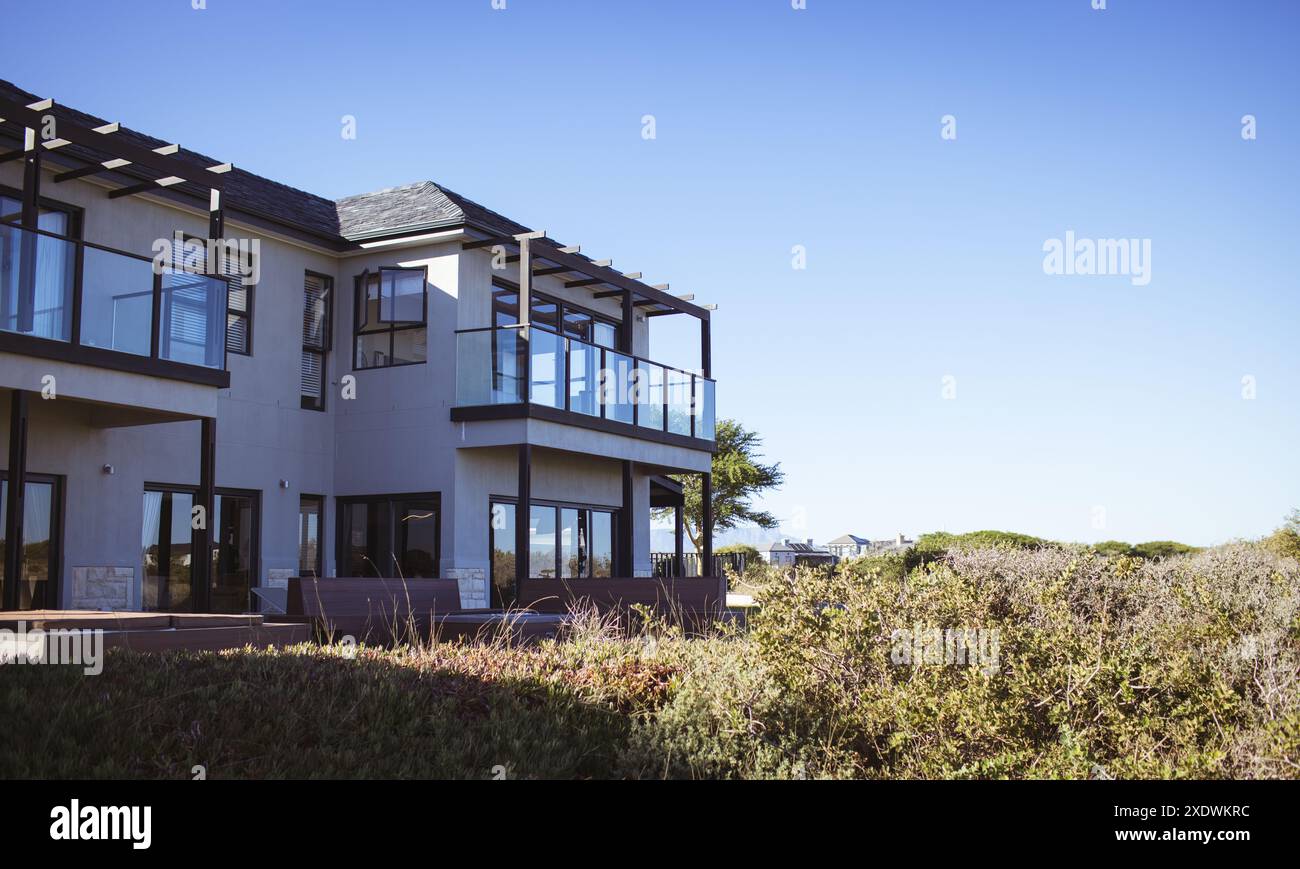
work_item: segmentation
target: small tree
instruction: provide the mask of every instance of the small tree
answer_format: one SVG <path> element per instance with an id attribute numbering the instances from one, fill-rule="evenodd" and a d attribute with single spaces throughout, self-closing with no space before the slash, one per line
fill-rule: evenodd
<path id="1" fill-rule="evenodd" d="M 757 433 L 746 430 L 736 420 L 722 419 L 716 425 L 716 452 L 712 459 L 714 527 L 715 532 L 729 529 L 743 523 L 750 523 L 766 529 L 776 528 L 779 523 L 770 513 L 754 509 L 750 504 L 750 499 L 763 491 L 780 486 L 785 481 L 779 463 L 766 465 L 759 462 L 761 439 Z M 684 503 L 683 513 L 685 532 L 698 553 L 703 554 L 703 507 L 700 474 L 673 476 L 683 485 Z M 672 515 L 670 508 L 656 511 L 658 516 Z"/>

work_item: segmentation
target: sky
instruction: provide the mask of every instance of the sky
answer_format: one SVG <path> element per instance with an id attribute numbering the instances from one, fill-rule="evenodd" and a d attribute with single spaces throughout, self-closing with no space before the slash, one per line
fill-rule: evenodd
<path id="1" fill-rule="evenodd" d="M 116 3 L 0 0 L 5 36 L 0 75 L 23 88 L 331 199 L 429 178 L 584 251 L 711 305 L 718 413 L 761 433 L 766 459 L 780 462 L 788 481 L 758 503 L 784 522 L 774 535 L 825 540 L 848 532 L 869 537 L 996 528 L 1073 541 L 1174 539 L 1201 545 L 1266 534 L 1300 503 L 1300 304 L 1295 261 L 1299 231 L 1300 2 L 1112 0 L 974 2 L 791 0 L 512 0 L 341 3 L 151 0 Z M 1044 246 L 1070 232 L 1078 239 L 1135 239 L 1150 246 L 1149 270 L 1143 274 L 1046 274 Z M 669 365 L 698 366 L 696 321 L 674 316 L 655 320 L 650 356 Z M 356 139 L 340 135 L 345 115 L 356 118 Z"/>

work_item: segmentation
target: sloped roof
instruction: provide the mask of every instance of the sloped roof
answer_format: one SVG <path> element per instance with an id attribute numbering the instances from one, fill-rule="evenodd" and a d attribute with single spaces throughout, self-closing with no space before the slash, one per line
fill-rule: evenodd
<path id="1" fill-rule="evenodd" d="M 829 554 L 828 550 L 820 546 L 799 542 L 792 541 L 788 543 L 778 541 L 770 544 L 767 550 L 773 552 L 790 552 L 816 554 Z"/>
<path id="2" fill-rule="evenodd" d="M 416 231 L 472 223 L 496 234 L 510 235 L 528 232 L 528 228 L 432 181 L 422 181 L 377 191 L 345 197 L 336 202 L 340 235 L 350 240 L 402 231 Z"/>
<path id="3" fill-rule="evenodd" d="M 829 545 L 838 545 L 849 544 L 866 545 L 871 542 L 867 539 L 850 534 L 846 534 L 829 541 Z"/>

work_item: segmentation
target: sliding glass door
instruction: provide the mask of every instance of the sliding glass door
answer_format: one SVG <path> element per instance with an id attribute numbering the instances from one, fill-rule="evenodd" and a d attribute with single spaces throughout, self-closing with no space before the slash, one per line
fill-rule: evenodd
<path id="1" fill-rule="evenodd" d="M 193 513 L 195 494 L 192 489 L 157 487 L 144 491 L 143 502 L 142 557 L 143 567 L 142 608 L 149 611 L 178 612 L 244 613 L 250 611 L 250 589 L 257 584 L 260 541 L 259 493 L 217 490 L 212 524 L 214 545 L 210 553 L 210 587 L 202 598 L 193 585 Z"/>
<path id="2" fill-rule="evenodd" d="M 338 499 L 338 570 L 341 577 L 403 577 L 408 579 L 437 577 L 440 541 L 440 501 L 436 493 Z"/>
<path id="3" fill-rule="evenodd" d="M 23 555 L 21 574 L 19 578 L 18 607 L 23 610 L 53 608 L 56 604 L 58 578 L 60 574 L 61 526 L 60 486 L 57 478 L 27 474 L 24 490 L 23 529 L 21 546 Z M 3 538 L 7 505 L 8 481 L 0 472 L 0 591 L 9 580 L 4 574 L 4 557 L 8 541 Z"/>
<path id="4" fill-rule="evenodd" d="M 191 578 L 192 548 L 191 520 L 194 497 L 192 492 L 176 490 L 146 490 L 143 497 L 143 513 L 142 554 L 143 570 L 142 608 L 149 611 L 172 612 L 189 612 L 193 610 L 193 598 Z"/>
<path id="5" fill-rule="evenodd" d="M 250 610 L 250 588 L 256 584 L 258 543 L 258 506 L 256 493 L 218 493 L 215 500 L 214 533 L 214 546 L 211 556 L 211 587 L 209 610 L 215 613 L 242 613 Z"/>

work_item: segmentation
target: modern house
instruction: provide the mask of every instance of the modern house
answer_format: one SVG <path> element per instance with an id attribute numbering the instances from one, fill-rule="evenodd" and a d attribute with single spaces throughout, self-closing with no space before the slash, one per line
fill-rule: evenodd
<path id="1" fill-rule="evenodd" d="M 828 549 L 814 544 L 813 539 L 809 538 L 802 542 L 785 538 L 780 541 L 771 543 L 766 550 L 759 550 L 767 564 L 778 566 L 811 565 L 828 564 L 834 563 L 834 558 Z"/>
<path id="2" fill-rule="evenodd" d="M 830 541 L 827 548 L 838 560 L 860 557 L 866 555 L 900 551 L 910 548 L 914 541 L 906 538 L 900 531 L 893 540 L 879 540 L 873 541 L 869 539 L 850 534 L 843 535 Z"/>
<path id="3" fill-rule="evenodd" d="M 309 194 L 0 83 L 0 372 L 4 549 L 2 609 L 59 608 L 222 613 L 255 610 L 293 577 L 398 577 L 445 581 L 466 611 L 524 603 L 611 583 L 651 582 L 650 509 L 681 504 L 681 487 L 667 475 L 700 474 L 709 493 L 715 422 L 708 310 L 427 181 L 334 201 Z M 651 361 L 650 323 L 667 315 L 697 320 L 701 344 L 697 371 Z"/>

